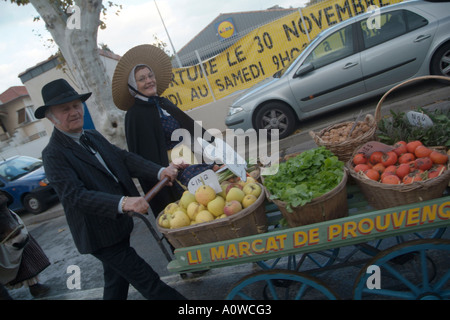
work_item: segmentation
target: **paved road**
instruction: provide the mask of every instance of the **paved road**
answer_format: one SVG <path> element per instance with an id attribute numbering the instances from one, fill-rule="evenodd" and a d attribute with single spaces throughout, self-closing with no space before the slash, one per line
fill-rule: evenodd
<path id="1" fill-rule="evenodd" d="M 31 234 L 35 237 L 51 260 L 51 265 L 40 276 L 42 282 L 50 285 L 52 289 L 49 299 L 60 300 L 92 300 L 101 299 L 103 283 L 102 266 L 96 259 L 89 255 L 80 255 L 75 248 L 60 204 L 56 204 L 45 212 L 39 215 L 21 214 Z M 147 260 L 168 284 L 174 286 L 187 297 L 197 300 L 216 299 L 224 299 L 228 291 L 237 280 L 259 269 L 255 264 L 248 264 L 212 270 L 201 276 L 197 276 L 190 274 L 184 280 L 177 274 L 172 274 L 166 269 L 167 261 L 147 228 L 142 221 L 135 219 L 135 227 L 131 238 L 132 244 L 140 255 Z M 287 153 L 292 153 L 312 148 L 316 146 L 308 134 L 308 130 L 318 130 L 322 127 L 332 122 L 339 122 L 356 117 L 363 105 L 355 106 L 343 115 L 339 113 L 303 124 L 302 129 L 292 136 L 280 142 L 280 148 Z M 345 268 L 339 275 L 325 272 L 323 279 L 334 286 L 342 298 L 348 299 L 352 297 L 352 286 L 358 270 Z M 81 272 L 81 289 L 68 289 L 67 281 L 72 274 L 67 272 L 68 266 L 77 265 Z M 449 99 L 448 89 L 441 89 L 423 92 L 424 100 L 433 101 L 441 100 L 446 94 Z M 9 291 L 13 299 L 28 300 L 33 298 L 25 288 Z M 393 104 L 406 107 L 411 107 L 411 101 L 406 96 L 399 96 Z M 130 287 L 129 299 L 141 300 L 142 296 Z M 369 101 L 366 110 L 374 110 L 375 101 Z M 342 248 L 341 253 L 351 252 L 353 248 Z M 443 237 L 450 239 L 449 230 Z M 444 261 L 448 267 L 450 263 L 448 259 Z"/>

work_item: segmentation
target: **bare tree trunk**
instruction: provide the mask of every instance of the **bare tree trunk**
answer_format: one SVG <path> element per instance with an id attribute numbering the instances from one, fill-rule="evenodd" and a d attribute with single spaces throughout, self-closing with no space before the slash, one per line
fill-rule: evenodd
<path id="1" fill-rule="evenodd" d="M 46 24 L 47 28 L 60 50 L 81 92 L 92 91 L 92 96 L 87 102 L 92 118 L 96 127 L 109 141 L 122 148 L 126 147 L 123 122 L 124 113 L 114 105 L 111 92 L 111 80 L 108 76 L 104 65 L 100 59 L 97 44 L 97 36 L 102 6 L 102 0 L 74 1 L 80 10 L 80 16 L 81 20 L 78 28 L 67 28 L 67 13 L 55 2 L 47 0 L 30 0 L 30 1 Z"/>

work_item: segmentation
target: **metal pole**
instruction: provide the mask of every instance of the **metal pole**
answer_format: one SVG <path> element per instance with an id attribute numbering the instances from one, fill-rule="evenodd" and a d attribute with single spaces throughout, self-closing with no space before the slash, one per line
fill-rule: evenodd
<path id="1" fill-rule="evenodd" d="M 307 29 L 307 28 L 304 18 L 301 8 L 298 8 L 301 18 L 303 26 L 305 29 L 305 30 L 308 40 L 309 43 L 311 41 L 308 30 Z"/>
<path id="2" fill-rule="evenodd" d="M 174 46 L 171 40 L 170 36 L 166 27 L 164 21 L 157 5 L 156 0 L 154 0 L 155 5 L 161 20 L 164 27 L 165 31 L 167 35 L 176 59 L 178 63 L 178 65 L 181 69 L 182 65 L 181 62 L 177 54 Z"/>
<path id="3" fill-rule="evenodd" d="M 206 81 L 212 96 L 214 101 L 216 101 L 216 99 L 213 91 L 208 78 L 203 66 L 203 64 L 200 56 L 197 50 L 195 50 L 195 53 L 199 62 L 200 66 L 204 76 L 205 76 Z"/>

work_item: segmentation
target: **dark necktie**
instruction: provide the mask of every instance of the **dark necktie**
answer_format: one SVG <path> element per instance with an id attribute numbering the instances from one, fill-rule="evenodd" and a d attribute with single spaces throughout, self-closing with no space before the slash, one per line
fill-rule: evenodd
<path id="1" fill-rule="evenodd" d="M 94 155 L 98 152 L 97 151 L 94 145 L 88 137 L 84 134 L 83 133 L 80 137 L 80 143 L 87 151 L 93 155 Z"/>

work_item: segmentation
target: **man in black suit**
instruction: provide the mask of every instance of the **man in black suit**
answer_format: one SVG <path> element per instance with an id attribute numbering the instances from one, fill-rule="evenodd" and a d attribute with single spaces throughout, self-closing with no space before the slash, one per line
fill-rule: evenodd
<path id="1" fill-rule="evenodd" d="M 181 294 L 161 281 L 158 274 L 142 259 L 130 245 L 130 235 L 133 228 L 133 220 L 126 212 L 135 212 L 146 214 L 150 205 L 139 193 L 132 178 L 169 178 L 171 184 L 176 177 L 179 166 L 172 164 L 164 168 L 135 154 L 119 148 L 110 143 L 96 130 L 83 130 L 83 102 L 89 98 L 91 93 L 79 94 L 62 78 L 46 84 L 42 89 L 42 95 L 45 105 L 38 108 L 35 112 L 36 118 L 41 119 L 45 117 L 54 124 L 54 130 L 48 144 L 42 153 L 43 161 L 47 177 L 56 191 L 63 206 L 69 227 L 78 251 L 83 254 L 91 254 L 102 262 L 104 270 L 104 299 L 127 299 L 129 284 L 133 285 L 146 299 L 184 299 Z"/>

